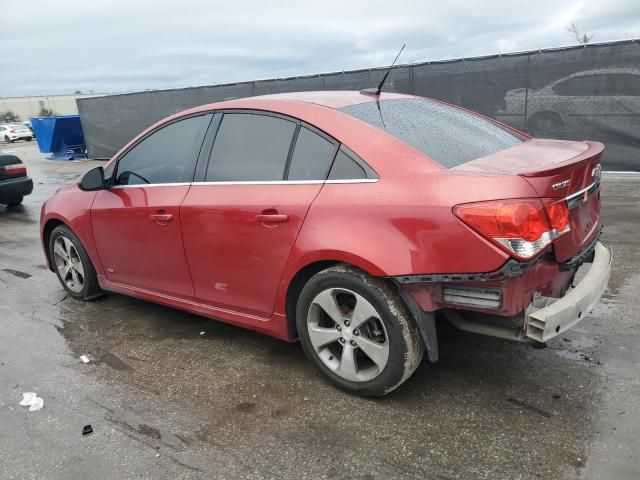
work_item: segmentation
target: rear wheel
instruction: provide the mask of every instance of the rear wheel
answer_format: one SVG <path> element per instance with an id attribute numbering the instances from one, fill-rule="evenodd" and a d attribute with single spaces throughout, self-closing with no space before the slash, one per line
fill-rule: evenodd
<path id="1" fill-rule="evenodd" d="M 348 392 L 364 396 L 380 396 L 389 393 L 405 381 L 415 370 L 422 359 L 424 348 L 417 325 L 404 304 L 392 287 L 382 279 L 375 278 L 356 268 L 340 264 L 322 271 L 310 279 L 301 292 L 297 307 L 297 330 L 303 349 L 308 357 L 332 384 Z"/>
<path id="2" fill-rule="evenodd" d="M 50 237 L 49 246 L 50 258 L 60 283 L 70 296 L 82 300 L 87 300 L 97 297 L 102 293 L 98 283 L 95 269 L 79 239 L 68 227 L 61 225 L 53 230 Z"/>

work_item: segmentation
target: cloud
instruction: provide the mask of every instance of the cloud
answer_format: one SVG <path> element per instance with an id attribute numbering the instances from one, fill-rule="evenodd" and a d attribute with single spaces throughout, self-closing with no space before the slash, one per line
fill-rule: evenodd
<path id="1" fill-rule="evenodd" d="M 75 91 L 115 92 L 221 83 L 373 67 L 388 64 L 403 42 L 408 46 L 400 61 L 406 63 L 566 45 L 575 43 L 564 27 L 573 20 L 598 42 L 640 36 L 640 4 L 635 0 L 610 0 L 606 2 L 561 2 L 546 0 L 530 3 L 489 0 L 481 3 L 472 1 L 359 1 L 287 2 L 252 1 L 216 2 L 201 0 L 164 1 L 129 1 L 35 0 L 21 3 L 20 9 L 4 9 L 0 21 L 0 48 L 3 64 L 0 79 L 0 96 L 67 93 Z"/>

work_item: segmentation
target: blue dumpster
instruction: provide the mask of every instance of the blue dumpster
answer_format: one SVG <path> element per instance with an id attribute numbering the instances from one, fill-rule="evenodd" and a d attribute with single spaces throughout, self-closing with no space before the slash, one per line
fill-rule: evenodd
<path id="1" fill-rule="evenodd" d="M 47 159 L 62 160 L 70 160 L 78 158 L 87 158 L 85 142 L 79 115 L 65 115 L 63 116 L 37 117 L 31 117 L 31 124 L 35 134 L 39 148 L 41 153 L 50 153 Z"/>

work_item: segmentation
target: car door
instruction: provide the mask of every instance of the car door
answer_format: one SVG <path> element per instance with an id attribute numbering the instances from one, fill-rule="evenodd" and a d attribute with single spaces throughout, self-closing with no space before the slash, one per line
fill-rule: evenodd
<path id="1" fill-rule="evenodd" d="M 271 316 L 282 272 L 310 205 L 322 187 L 337 149 L 337 143 L 323 134 L 292 119 L 256 112 L 228 112 L 219 115 L 217 129 L 208 165 L 199 182 L 195 182 L 180 207 L 185 249 L 198 301 L 218 307 L 263 317 Z"/>
<path id="2" fill-rule="evenodd" d="M 197 158 L 212 115 L 203 114 L 171 122 L 159 128 L 144 138 L 119 158 L 110 181 L 112 187 L 97 192 L 91 211 L 91 223 L 97 248 L 107 281 L 154 292 L 189 298 L 193 297 L 193 286 L 183 248 L 179 208 L 192 183 Z"/>

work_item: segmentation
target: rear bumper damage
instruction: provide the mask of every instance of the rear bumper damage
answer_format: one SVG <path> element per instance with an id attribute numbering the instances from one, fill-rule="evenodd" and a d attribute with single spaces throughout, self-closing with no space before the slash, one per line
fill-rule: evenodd
<path id="1" fill-rule="evenodd" d="M 588 312 L 593 308 L 606 288 L 610 274 L 612 257 L 610 249 L 602 243 L 598 242 L 595 247 L 594 258 L 589 269 L 577 285 L 561 298 L 537 297 L 525 311 L 525 328 L 527 337 L 540 342 L 544 342 L 560 334 L 573 326 L 585 317 Z"/>
<path id="2" fill-rule="evenodd" d="M 607 286 L 611 267 L 611 250 L 595 238 L 583 251 L 565 263 L 560 264 L 548 258 L 526 264 L 520 269 L 511 269 L 506 275 L 504 270 L 497 280 L 492 273 L 484 280 L 460 281 L 460 275 L 452 276 L 445 281 L 427 283 L 425 278 L 420 278 L 420 283 L 408 282 L 406 277 L 395 278 L 403 297 L 417 318 L 428 316 L 433 319 L 436 312 L 441 312 L 448 321 L 460 330 L 524 342 L 543 343 L 567 330 L 584 318 L 597 302 Z"/>

